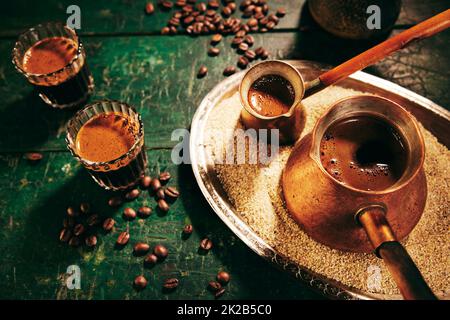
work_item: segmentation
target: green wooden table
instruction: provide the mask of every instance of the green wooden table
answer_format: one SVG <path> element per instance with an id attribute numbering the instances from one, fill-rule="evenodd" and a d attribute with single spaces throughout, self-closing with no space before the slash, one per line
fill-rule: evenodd
<path id="1" fill-rule="evenodd" d="M 170 184 L 178 187 L 182 194 L 165 217 L 154 213 L 149 219 L 126 222 L 121 217 L 121 209 L 114 210 L 105 205 L 111 194 L 99 188 L 66 150 L 64 139 L 66 122 L 75 111 L 53 110 L 42 103 L 25 80 L 14 69 L 10 61 L 11 50 L 18 34 L 30 26 L 49 20 L 66 20 L 66 7 L 75 2 L 51 0 L 31 5 L 31 1 L 17 0 L 1 5 L 0 22 L 0 299 L 213 299 L 206 286 L 219 270 L 230 271 L 232 280 L 223 299 L 259 298 L 266 299 L 317 299 L 321 297 L 306 286 L 274 268 L 251 251 L 217 218 L 200 193 L 189 165 L 175 166 L 170 160 L 171 148 L 177 143 L 171 140 L 172 129 L 189 128 L 192 117 L 203 96 L 222 78 L 222 70 L 228 65 L 235 64 L 237 57 L 229 46 L 231 38 L 227 37 L 219 46 L 223 52 L 218 58 L 207 57 L 208 35 L 192 38 L 186 35 L 161 36 L 159 32 L 170 14 L 159 10 L 149 17 L 142 12 L 146 1 L 115 0 L 111 1 L 76 1 L 82 12 L 82 38 L 87 47 L 88 61 L 95 79 L 96 89 L 91 101 L 103 98 L 119 99 L 136 107 L 143 117 L 150 172 L 154 175 L 163 170 L 169 170 L 173 176 Z M 285 6 L 289 12 L 273 32 L 255 35 L 256 45 L 263 45 L 272 53 L 272 57 L 282 59 L 307 59 L 336 64 L 364 50 L 369 44 L 339 40 L 321 30 L 308 17 L 303 1 L 270 0 L 271 7 Z M 446 31 L 434 37 L 415 44 L 371 67 L 366 71 L 397 83 L 449 108 L 450 32 Z M 94 250 L 75 249 L 59 243 L 58 235 L 67 205 L 77 205 L 83 201 L 90 202 L 95 212 L 116 217 L 117 227 L 113 234 L 99 235 L 99 243 Z M 142 258 L 132 256 L 132 244 L 119 251 L 113 247 L 118 233 L 128 227 L 132 236 L 131 244 L 141 240 L 151 244 L 162 243 L 170 249 L 169 259 L 150 270 L 143 268 Z M 394 34 L 449 7 L 447 0 L 405 0 Z M 81 290 L 68 290 L 63 281 L 68 265 L 79 265 L 81 274 Z M 137 292 L 131 287 L 134 276 L 144 273 L 151 283 L 143 292 Z M 198 242 L 206 235 L 214 241 L 214 249 L 206 255 L 197 254 Z M 179 277 L 181 286 L 169 294 L 162 291 L 162 281 L 169 277 Z M 44 154 L 42 161 L 32 164 L 23 158 L 25 152 L 38 151 Z M 188 239 L 182 240 L 181 231 L 185 223 L 192 223 L 196 232 Z M 156 205 L 147 193 L 130 205 L 137 208 L 142 204 Z M 194 76 L 202 63 L 209 67 L 209 75 L 200 81 Z"/>

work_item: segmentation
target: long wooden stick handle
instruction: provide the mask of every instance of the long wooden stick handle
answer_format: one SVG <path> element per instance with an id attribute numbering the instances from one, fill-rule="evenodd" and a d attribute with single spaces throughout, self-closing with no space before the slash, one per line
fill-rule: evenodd
<path id="1" fill-rule="evenodd" d="M 431 36 L 450 27 L 450 9 L 445 11 L 422 22 L 375 46 L 334 68 L 326 72 L 310 83 L 306 87 L 305 97 L 321 90 L 328 86 L 346 78 L 353 73 L 373 64 L 384 58 L 392 53 L 405 47 L 413 41 L 423 39 Z"/>

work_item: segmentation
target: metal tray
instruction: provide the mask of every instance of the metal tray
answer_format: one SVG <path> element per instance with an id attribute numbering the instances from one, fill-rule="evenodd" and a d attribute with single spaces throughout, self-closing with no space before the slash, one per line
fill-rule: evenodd
<path id="1" fill-rule="evenodd" d="M 205 147 L 205 130 L 210 112 L 220 101 L 234 93 L 237 89 L 244 72 L 240 72 L 222 81 L 212 89 L 202 101 L 193 118 L 191 126 L 190 145 L 190 154 L 193 171 L 200 189 L 215 212 L 232 231 L 247 245 L 259 255 L 294 276 L 325 296 L 335 299 L 401 299 L 401 296 L 372 294 L 346 286 L 332 279 L 327 278 L 299 264 L 280 254 L 270 246 L 253 231 L 240 217 L 231 204 L 216 174 L 212 157 Z M 381 78 L 362 72 L 358 72 L 338 84 L 340 86 L 384 96 L 402 105 L 407 109 L 448 148 L 450 147 L 450 136 L 447 131 L 450 124 L 450 112 L 427 99 L 413 92 Z M 312 80 L 329 68 L 317 62 L 292 60 L 288 62 L 298 68 L 306 81 Z"/>

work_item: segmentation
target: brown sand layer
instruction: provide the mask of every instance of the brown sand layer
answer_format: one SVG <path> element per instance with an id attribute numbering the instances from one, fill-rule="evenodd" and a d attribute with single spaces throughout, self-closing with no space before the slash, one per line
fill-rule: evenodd
<path id="1" fill-rule="evenodd" d="M 282 147 L 278 156 L 267 165 L 254 164 L 232 165 L 216 165 L 217 174 L 231 202 L 243 220 L 269 245 L 283 255 L 288 257 L 299 264 L 327 277 L 338 281 L 345 285 L 367 292 L 386 294 L 400 294 L 382 261 L 371 254 L 350 253 L 335 250 L 314 241 L 296 224 L 287 211 L 281 196 L 281 188 L 279 182 L 282 171 L 291 151 L 291 147 Z M 426 173 L 428 186 L 428 197 L 424 214 L 416 227 L 403 243 L 431 287 L 436 294 L 448 296 L 450 292 L 450 239 L 449 235 L 450 189 L 450 151 L 429 132 L 422 127 L 426 148 L 426 157 L 424 167 Z M 211 134 L 206 139 L 206 145 L 210 148 L 213 157 L 221 159 L 226 147 L 233 141 L 231 129 L 242 128 L 239 117 L 241 107 L 237 93 L 218 104 L 210 114 L 207 132 Z M 304 134 L 310 132 L 319 116 L 333 103 L 339 99 L 361 93 L 354 90 L 337 87 L 331 87 L 303 101 L 308 113 Z M 369 290 L 368 281 L 373 273 L 374 267 L 381 269 L 381 287 Z"/>

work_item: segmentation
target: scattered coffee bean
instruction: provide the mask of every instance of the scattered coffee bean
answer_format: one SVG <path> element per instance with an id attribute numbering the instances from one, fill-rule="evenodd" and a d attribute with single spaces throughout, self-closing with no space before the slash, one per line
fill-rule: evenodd
<path id="1" fill-rule="evenodd" d="M 161 30 L 161 34 L 164 35 L 170 34 L 170 28 L 168 27 L 163 27 Z"/>
<path id="2" fill-rule="evenodd" d="M 158 207 L 161 211 L 166 213 L 168 212 L 170 208 L 167 202 L 163 199 L 159 199 L 158 202 Z"/>
<path id="3" fill-rule="evenodd" d="M 138 209 L 138 215 L 142 218 L 146 218 L 150 216 L 152 212 L 152 210 L 151 208 L 147 206 L 143 206 Z"/>
<path id="4" fill-rule="evenodd" d="M 90 209 L 90 204 L 88 203 L 81 203 L 80 206 L 80 211 L 85 214 L 89 213 Z"/>
<path id="5" fill-rule="evenodd" d="M 26 159 L 31 162 L 35 162 L 40 161 L 43 157 L 44 156 L 40 153 L 35 152 L 31 153 L 26 153 L 25 156 Z"/>
<path id="6" fill-rule="evenodd" d="M 72 207 L 68 207 L 67 210 L 67 214 L 69 217 L 73 217 L 74 218 L 78 217 L 80 213 L 79 212 L 78 210 Z"/>
<path id="7" fill-rule="evenodd" d="M 243 42 L 241 44 L 240 43 L 238 47 L 239 51 L 239 52 L 243 53 L 248 50 L 249 47 L 247 43 Z"/>
<path id="8" fill-rule="evenodd" d="M 133 209 L 129 207 L 128 207 L 124 209 L 123 213 L 123 217 L 127 220 L 132 220 L 136 218 L 136 211 Z"/>
<path id="9" fill-rule="evenodd" d="M 83 225 L 82 224 L 78 224 L 74 227 L 73 232 L 75 236 L 79 236 L 84 233 L 85 229 Z"/>
<path id="10" fill-rule="evenodd" d="M 95 235 L 92 235 L 88 236 L 85 240 L 85 242 L 86 246 L 91 247 L 92 247 L 96 246 L 97 242 L 97 237 Z"/>
<path id="11" fill-rule="evenodd" d="M 64 218 L 63 223 L 63 227 L 66 228 L 72 228 L 75 224 L 75 220 L 74 218 L 69 216 L 69 217 Z"/>
<path id="12" fill-rule="evenodd" d="M 286 14 L 286 9 L 283 7 L 281 7 L 277 9 L 276 15 L 279 17 L 284 17 Z"/>
<path id="13" fill-rule="evenodd" d="M 145 289 L 148 283 L 146 279 L 143 275 L 140 275 L 135 278 L 134 283 L 135 288 L 139 290 Z"/>
<path id="14" fill-rule="evenodd" d="M 150 186 L 152 180 L 150 176 L 145 176 L 141 178 L 140 185 L 142 189 L 148 189 Z"/>
<path id="15" fill-rule="evenodd" d="M 220 53 L 220 49 L 215 47 L 212 47 L 208 49 L 208 55 L 214 57 L 219 55 Z"/>
<path id="16" fill-rule="evenodd" d="M 156 193 L 156 197 L 159 199 L 164 199 L 165 197 L 165 192 L 164 188 L 160 188 Z"/>
<path id="17" fill-rule="evenodd" d="M 70 238 L 69 243 L 70 246 L 74 247 L 78 247 L 80 244 L 80 239 L 78 237 L 74 236 L 75 237 Z"/>
<path id="18" fill-rule="evenodd" d="M 169 10 L 173 7 L 173 3 L 170 1 L 162 0 L 164 1 L 160 1 L 159 3 L 163 10 Z"/>
<path id="19" fill-rule="evenodd" d="M 115 220 L 112 218 L 108 218 L 106 219 L 105 219 L 102 226 L 105 231 L 111 231 L 113 228 L 115 224 Z"/>
<path id="20" fill-rule="evenodd" d="M 158 258 L 162 260 L 166 258 L 168 255 L 168 249 L 164 246 L 160 244 L 159 244 L 155 246 L 153 252 Z"/>
<path id="21" fill-rule="evenodd" d="M 250 46 L 252 46 L 253 45 L 255 41 L 253 36 L 249 35 L 246 35 L 244 38 L 244 42 L 245 42 Z"/>
<path id="22" fill-rule="evenodd" d="M 122 205 L 123 201 L 121 198 L 121 197 L 116 196 L 111 198 L 108 201 L 108 205 L 111 207 L 118 207 Z"/>
<path id="23" fill-rule="evenodd" d="M 188 224 L 184 226 L 183 230 L 183 234 L 188 235 L 192 234 L 193 230 L 193 226 L 190 224 Z"/>
<path id="24" fill-rule="evenodd" d="M 227 284 L 230 280 L 230 274 L 224 271 L 220 271 L 217 275 L 217 281 L 218 281 L 223 285 Z"/>
<path id="25" fill-rule="evenodd" d="M 134 245 L 133 250 L 135 254 L 140 256 L 145 254 L 150 250 L 150 246 L 148 244 L 141 242 L 139 242 Z"/>
<path id="26" fill-rule="evenodd" d="M 240 58 L 239 56 L 238 62 L 237 64 L 239 68 L 244 69 L 246 69 L 249 63 L 248 59 L 246 57 L 242 56 Z"/>
<path id="27" fill-rule="evenodd" d="M 118 237 L 116 242 L 118 245 L 122 245 L 122 246 L 127 244 L 129 240 L 130 236 L 131 235 L 127 232 L 125 231 L 121 233 L 120 233 Z"/>
<path id="28" fill-rule="evenodd" d="M 153 4 L 149 2 L 149 3 L 146 4 L 145 9 L 146 14 L 150 15 L 154 13 L 154 6 Z"/>
<path id="29" fill-rule="evenodd" d="M 59 236 L 59 240 L 62 242 L 67 242 L 71 239 L 72 235 L 72 233 L 69 229 L 65 228 L 63 228 L 60 233 Z"/>
<path id="30" fill-rule="evenodd" d="M 174 187 L 169 187 L 164 190 L 165 194 L 169 199 L 174 200 L 178 198 L 180 194 L 180 192 Z"/>
<path id="31" fill-rule="evenodd" d="M 225 293 L 226 289 L 224 288 L 222 288 L 215 292 L 215 295 L 214 295 L 217 300 L 219 298 Z"/>
<path id="32" fill-rule="evenodd" d="M 175 278 L 168 278 L 170 279 L 166 279 L 163 285 L 164 288 L 169 290 L 173 290 L 174 289 L 178 286 L 179 282 L 179 280 Z"/>
<path id="33" fill-rule="evenodd" d="M 127 201 L 131 201 L 134 200 L 139 197 L 140 193 L 139 189 L 133 189 L 131 190 L 125 194 L 125 198 Z"/>
<path id="34" fill-rule="evenodd" d="M 236 72 L 236 68 L 233 66 L 229 66 L 224 69 L 223 74 L 225 76 L 229 76 L 235 73 Z"/>
<path id="35" fill-rule="evenodd" d="M 153 180 L 152 178 L 151 184 L 151 188 L 155 193 L 160 187 L 161 189 L 161 183 L 159 179 L 155 178 Z"/>
<path id="36" fill-rule="evenodd" d="M 222 35 L 220 34 L 214 34 L 211 38 L 211 44 L 214 45 L 218 44 L 222 39 Z"/>
<path id="37" fill-rule="evenodd" d="M 252 50 L 247 50 L 244 54 L 244 55 L 249 61 L 253 61 L 256 57 L 256 53 Z"/>
<path id="38" fill-rule="evenodd" d="M 260 59 L 264 60 L 268 58 L 269 56 L 269 52 L 267 50 L 263 50 L 263 52 L 259 55 Z"/>
<path id="39" fill-rule="evenodd" d="M 166 171 L 167 172 L 163 172 L 159 174 L 159 179 L 162 184 L 164 184 L 168 182 L 171 178 L 171 174 L 170 173 Z"/>
<path id="40" fill-rule="evenodd" d="M 215 281 L 210 281 L 208 284 L 209 291 L 210 290 L 214 292 L 215 292 L 221 289 L 222 287 L 222 286 L 219 282 Z"/>
<path id="41" fill-rule="evenodd" d="M 242 38 L 245 36 L 246 36 L 246 31 L 244 30 L 239 30 L 235 35 L 235 37 Z"/>
<path id="42" fill-rule="evenodd" d="M 200 249 L 205 250 L 203 251 L 208 251 L 212 248 L 213 244 L 211 240 L 208 238 L 203 238 L 205 239 L 201 240 L 200 245 Z"/>
<path id="43" fill-rule="evenodd" d="M 203 65 L 199 68 L 197 75 L 198 78 L 202 78 L 206 76 L 208 71 L 207 67 Z"/>
<path id="44" fill-rule="evenodd" d="M 144 261 L 144 264 L 149 267 L 153 266 L 157 263 L 158 259 L 158 258 L 154 253 L 147 255 Z"/>
<path id="45" fill-rule="evenodd" d="M 88 225 L 88 226 L 92 227 L 97 225 L 101 223 L 100 218 L 98 214 L 92 214 L 92 215 L 88 217 L 86 221 Z"/>

